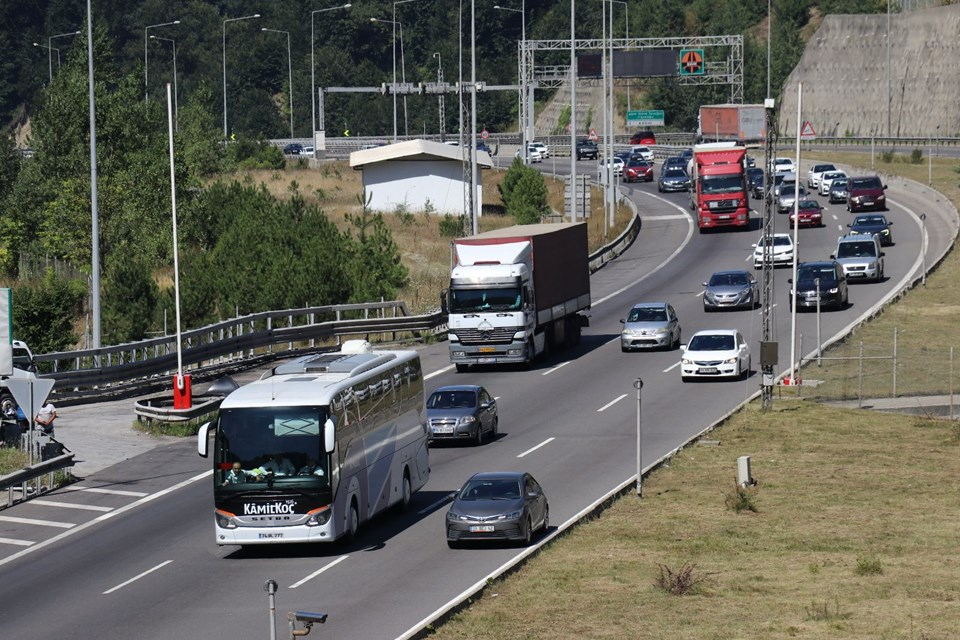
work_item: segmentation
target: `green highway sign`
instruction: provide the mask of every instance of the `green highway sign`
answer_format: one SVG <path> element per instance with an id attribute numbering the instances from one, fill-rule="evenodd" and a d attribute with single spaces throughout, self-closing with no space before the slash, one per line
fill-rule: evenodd
<path id="1" fill-rule="evenodd" d="M 627 122 L 628 126 L 664 126 L 664 110 L 632 110 L 627 112 Z"/>

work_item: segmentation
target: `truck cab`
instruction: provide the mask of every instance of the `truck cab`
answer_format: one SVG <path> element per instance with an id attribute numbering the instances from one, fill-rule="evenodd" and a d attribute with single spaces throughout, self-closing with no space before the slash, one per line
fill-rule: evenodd
<path id="1" fill-rule="evenodd" d="M 696 145 L 691 166 L 693 171 L 690 206 L 696 216 L 700 232 L 722 227 L 735 227 L 749 230 L 749 204 L 747 188 L 745 159 L 746 149 L 733 143 L 720 142 Z"/>

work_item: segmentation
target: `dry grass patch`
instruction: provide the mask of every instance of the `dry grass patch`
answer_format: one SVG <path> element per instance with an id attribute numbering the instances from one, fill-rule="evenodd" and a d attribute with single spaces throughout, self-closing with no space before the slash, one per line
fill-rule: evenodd
<path id="1" fill-rule="evenodd" d="M 750 406 L 714 433 L 722 446 L 687 448 L 645 482 L 643 500 L 630 495 L 619 500 L 600 518 L 580 526 L 532 560 L 526 569 L 493 586 L 482 600 L 438 630 L 437 638 L 689 638 L 698 640 L 740 638 L 953 638 L 960 609 L 959 563 L 955 551 L 960 540 L 960 503 L 955 480 L 960 474 L 960 445 L 951 442 L 949 423 L 931 422 L 919 429 L 910 417 L 839 410 L 798 401 L 780 401 L 767 415 Z M 751 454 L 759 512 L 735 512 L 726 507 L 724 497 L 736 477 L 736 457 Z M 678 599 L 659 587 L 664 566 L 676 576 L 688 569 L 701 579 L 692 593 Z"/>

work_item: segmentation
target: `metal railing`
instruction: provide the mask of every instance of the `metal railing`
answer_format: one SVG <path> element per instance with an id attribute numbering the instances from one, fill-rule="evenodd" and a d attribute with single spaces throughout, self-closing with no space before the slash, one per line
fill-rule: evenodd
<path id="1" fill-rule="evenodd" d="M 9 506 L 54 489 L 54 472 L 74 466 L 74 453 L 69 452 L 29 466 L 0 477 L 0 491 L 6 490 L 7 494 L 5 506 Z M 44 476 L 48 476 L 46 485 L 41 484 L 39 480 Z"/>

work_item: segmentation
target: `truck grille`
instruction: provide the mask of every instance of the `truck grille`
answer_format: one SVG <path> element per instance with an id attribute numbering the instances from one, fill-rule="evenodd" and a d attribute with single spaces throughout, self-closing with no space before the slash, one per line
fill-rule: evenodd
<path id="1" fill-rule="evenodd" d="M 737 211 L 737 200 L 720 200 L 718 201 L 711 202 L 710 211 L 712 213 L 720 213 Z"/>
<path id="2" fill-rule="evenodd" d="M 501 328 L 479 329 L 471 329 L 463 328 L 454 330 L 459 338 L 462 344 L 508 344 L 513 341 L 513 337 L 517 330 L 515 327 L 499 327 Z"/>

